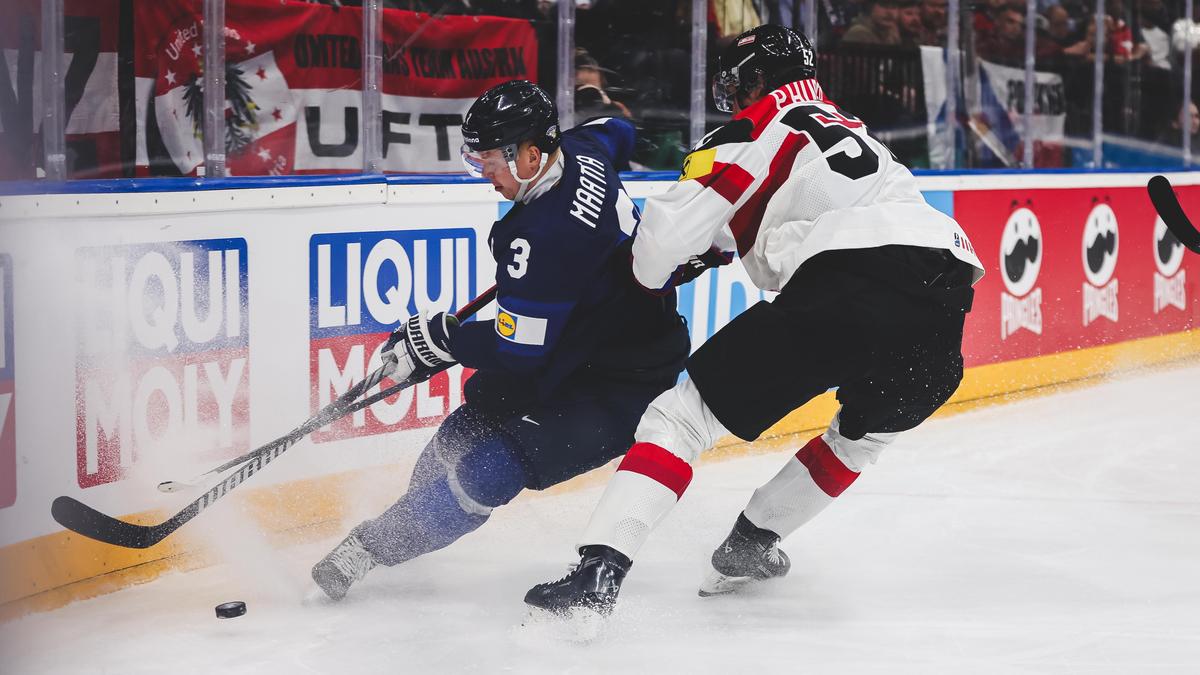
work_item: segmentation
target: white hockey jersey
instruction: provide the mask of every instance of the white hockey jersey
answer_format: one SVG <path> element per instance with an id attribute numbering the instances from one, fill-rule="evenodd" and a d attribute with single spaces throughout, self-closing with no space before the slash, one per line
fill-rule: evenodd
<path id="1" fill-rule="evenodd" d="M 727 252 L 737 250 L 752 281 L 764 290 L 779 291 L 806 260 L 823 251 L 899 244 L 944 249 L 976 268 L 973 282 L 983 276 L 983 268 L 959 224 L 925 202 L 910 171 L 896 160 L 885 146 L 869 136 L 863 122 L 841 111 L 827 99 L 815 79 L 787 83 L 735 116 L 730 123 L 710 133 L 685 160 L 679 181 L 664 194 L 647 199 L 633 247 L 633 271 L 640 284 L 653 290 L 665 287 L 679 264 L 714 247 Z"/>

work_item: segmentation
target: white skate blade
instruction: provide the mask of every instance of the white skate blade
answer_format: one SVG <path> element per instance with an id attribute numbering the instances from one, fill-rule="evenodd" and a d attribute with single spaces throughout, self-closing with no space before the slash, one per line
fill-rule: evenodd
<path id="1" fill-rule="evenodd" d="M 756 578 L 747 576 L 737 577 L 724 575 L 714 569 L 710 569 L 708 574 L 701 584 L 697 594 L 701 597 L 708 597 L 733 593 L 738 591 L 758 581 Z"/>

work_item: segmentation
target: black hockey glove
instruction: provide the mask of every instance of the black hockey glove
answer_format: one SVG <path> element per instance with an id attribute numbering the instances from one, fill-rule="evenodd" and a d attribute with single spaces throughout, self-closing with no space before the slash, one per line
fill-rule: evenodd
<path id="1" fill-rule="evenodd" d="M 680 285 L 688 283 L 694 280 L 710 269 L 731 263 L 733 258 L 732 253 L 726 253 L 715 247 L 711 247 L 707 252 L 692 257 L 685 263 L 679 266 L 675 271 L 679 281 L 674 285 Z"/>
<path id="2" fill-rule="evenodd" d="M 409 318 L 392 333 L 382 350 L 382 355 L 386 376 L 397 382 L 413 376 L 430 376 L 456 363 L 448 348 L 450 335 L 460 324 L 454 315 L 442 312 L 429 316 L 422 312 Z"/>

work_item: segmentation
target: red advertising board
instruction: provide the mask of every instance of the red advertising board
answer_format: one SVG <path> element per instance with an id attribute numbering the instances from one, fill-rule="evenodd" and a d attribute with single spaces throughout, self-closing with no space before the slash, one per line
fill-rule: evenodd
<path id="1" fill-rule="evenodd" d="M 1122 188 L 960 191 L 954 195 L 954 216 L 966 230 L 989 273 L 976 286 L 975 306 L 968 318 L 963 352 L 969 367 L 1103 345 L 1200 327 L 1197 286 L 1200 275 L 1200 257 L 1187 252 L 1158 219 L 1143 187 Z M 1176 188 L 1185 210 L 1200 214 L 1200 185 Z"/>

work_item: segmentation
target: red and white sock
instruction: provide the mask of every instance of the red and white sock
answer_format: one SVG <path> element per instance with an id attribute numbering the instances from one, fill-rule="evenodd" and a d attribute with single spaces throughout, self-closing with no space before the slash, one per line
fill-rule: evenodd
<path id="1" fill-rule="evenodd" d="M 873 433 L 856 440 L 848 439 L 840 434 L 840 410 L 824 434 L 811 440 L 793 456 L 776 476 L 756 490 L 745 510 L 746 517 L 758 527 L 771 530 L 783 538 L 809 521 L 830 504 L 855 481 L 866 466 L 875 462 L 885 447 L 895 440 L 899 433 Z"/>
<path id="2" fill-rule="evenodd" d="M 776 476 L 755 491 L 745 510 L 746 517 L 758 527 L 770 530 L 784 538 L 815 516 L 834 501 L 860 474 L 849 469 L 835 454 L 822 437 L 815 437 L 790 459 Z"/>
<path id="3" fill-rule="evenodd" d="M 675 505 L 690 483 L 693 472 L 690 464 L 666 449 L 653 443 L 639 442 L 630 448 L 607 487 L 580 539 L 580 546 L 598 544 L 610 546 L 632 559 L 648 537 L 649 533 Z"/>

